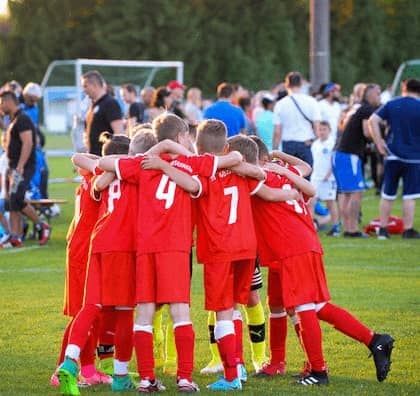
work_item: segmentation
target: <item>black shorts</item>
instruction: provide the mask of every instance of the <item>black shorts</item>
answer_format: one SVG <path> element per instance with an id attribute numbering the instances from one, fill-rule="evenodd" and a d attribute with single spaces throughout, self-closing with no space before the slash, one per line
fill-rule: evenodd
<path id="1" fill-rule="evenodd" d="M 16 211 L 14 212 L 20 211 L 26 207 L 27 203 L 25 200 L 25 194 L 29 187 L 33 175 L 36 168 L 32 167 L 24 167 L 23 179 L 21 179 L 16 189 L 12 189 L 12 183 L 13 185 L 12 177 L 14 170 L 9 170 L 8 175 L 8 185 L 9 197 L 8 201 L 9 205 L 8 206 L 10 211 Z"/>

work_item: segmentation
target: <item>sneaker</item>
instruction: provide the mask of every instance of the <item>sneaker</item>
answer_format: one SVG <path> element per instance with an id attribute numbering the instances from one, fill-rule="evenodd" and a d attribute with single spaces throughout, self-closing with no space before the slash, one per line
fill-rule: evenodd
<path id="1" fill-rule="evenodd" d="M 99 360 L 98 369 L 99 367 L 100 372 L 104 373 L 104 374 L 112 376 L 114 371 L 113 366 L 113 357 L 108 357 Z"/>
<path id="2" fill-rule="evenodd" d="M 49 386 L 59 387 L 60 385 L 59 378 L 58 380 L 57 372 L 54 372 L 51 376 L 49 384 L 51 385 Z"/>
<path id="3" fill-rule="evenodd" d="M 343 233 L 344 238 L 345 237 L 356 238 L 368 238 L 369 236 L 369 235 L 363 232 L 358 231 L 356 232 L 347 232 L 347 231 Z"/>
<path id="4" fill-rule="evenodd" d="M 60 386 L 60 391 L 62 395 L 75 396 L 81 395 L 78 388 L 77 378 L 78 374 L 78 367 L 76 363 L 71 358 L 66 357 L 64 361 L 58 369 L 57 374 L 59 380 Z"/>
<path id="5" fill-rule="evenodd" d="M 4 243 L 10 238 L 10 234 L 8 233 L 3 233 L 0 238 L 0 245 Z"/>
<path id="6" fill-rule="evenodd" d="M 0 249 L 7 248 L 16 248 L 23 247 L 23 243 L 22 239 L 10 236 L 8 239 L 1 244 L 0 245 Z"/>
<path id="7" fill-rule="evenodd" d="M 139 393 L 148 393 L 160 391 L 165 391 L 166 387 L 159 380 L 155 379 L 154 381 L 150 381 L 149 379 L 144 379 L 140 381 L 140 384 L 138 390 Z"/>
<path id="8" fill-rule="evenodd" d="M 331 236 L 336 237 L 340 236 L 340 230 L 338 225 L 333 225 L 330 230 L 326 233 L 327 236 Z"/>
<path id="9" fill-rule="evenodd" d="M 206 387 L 210 390 L 217 391 L 228 391 L 241 390 L 242 388 L 242 384 L 239 378 L 235 378 L 235 379 L 231 381 L 227 381 L 223 376 L 221 376 L 218 381 L 214 382 Z"/>
<path id="10" fill-rule="evenodd" d="M 112 391 L 116 391 L 135 390 L 136 386 L 129 375 L 128 374 L 126 375 L 113 375 L 111 378 L 111 387 Z"/>
<path id="11" fill-rule="evenodd" d="M 164 362 L 163 369 L 163 373 L 170 376 L 175 376 L 177 373 L 177 362 L 173 360 L 167 360 Z"/>
<path id="12" fill-rule="evenodd" d="M 389 234 L 387 228 L 383 227 L 379 227 L 377 233 L 377 239 L 380 240 L 385 240 L 389 239 Z"/>
<path id="13" fill-rule="evenodd" d="M 326 385 L 329 383 L 327 371 L 323 371 L 319 372 L 313 371 L 311 373 L 304 377 L 303 377 L 296 382 L 297 385 L 309 386 L 314 385 Z"/>
<path id="14" fill-rule="evenodd" d="M 177 382 L 178 391 L 184 393 L 188 393 L 199 392 L 200 390 L 197 384 L 193 382 L 186 379 L 178 379 Z"/>
<path id="15" fill-rule="evenodd" d="M 83 375 L 82 382 L 88 386 L 92 385 L 101 384 L 111 384 L 113 381 L 112 377 L 106 374 L 99 371 L 96 371 L 93 375 L 89 377 L 84 377 Z"/>
<path id="16" fill-rule="evenodd" d="M 376 369 L 377 381 L 381 382 L 385 380 L 390 370 L 391 362 L 391 355 L 393 347 L 394 339 L 390 335 L 386 334 L 375 334 L 374 338 L 369 346 L 369 348 L 373 357 Z"/>
<path id="17" fill-rule="evenodd" d="M 286 362 L 274 363 L 266 362 L 268 363 L 264 364 L 260 371 L 257 372 L 255 376 L 258 377 L 273 377 L 278 375 L 282 376 L 285 375 L 286 371 Z"/>
<path id="18" fill-rule="evenodd" d="M 200 373 L 203 374 L 214 374 L 225 371 L 224 370 L 223 363 L 211 361 L 207 366 L 200 370 Z"/>
<path id="19" fill-rule="evenodd" d="M 244 365 L 245 364 L 238 364 L 237 367 L 238 377 L 242 383 L 243 383 L 247 382 L 248 376 L 247 371 Z"/>
<path id="20" fill-rule="evenodd" d="M 409 228 L 411 229 L 404 230 L 402 236 L 402 238 L 407 239 L 420 239 L 420 232 L 419 232 L 413 228 Z"/>
<path id="21" fill-rule="evenodd" d="M 48 241 L 50 237 L 51 231 L 51 227 L 47 223 L 43 222 L 37 225 L 38 238 L 38 241 L 39 245 L 45 245 Z"/>

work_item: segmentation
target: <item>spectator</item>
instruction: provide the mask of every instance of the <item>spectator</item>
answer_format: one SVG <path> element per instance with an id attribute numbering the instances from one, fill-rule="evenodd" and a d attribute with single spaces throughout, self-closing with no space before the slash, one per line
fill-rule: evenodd
<path id="1" fill-rule="evenodd" d="M 278 149 L 281 143 L 284 152 L 297 157 L 303 160 L 312 166 L 313 160 L 311 150 L 311 145 L 315 137 L 314 130 L 316 133 L 321 117 L 318 102 L 313 98 L 303 93 L 303 80 L 301 74 L 297 72 L 291 72 L 286 75 L 285 82 L 288 93 L 288 95 L 277 102 L 274 108 L 274 124 L 273 149 Z"/>
<path id="2" fill-rule="evenodd" d="M 107 86 L 102 76 L 97 70 L 89 71 L 82 75 L 81 79 L 81 83 L 85 93 L 88 95 L 92 102 L 86 117 L 85 141 L 89 153 L 101 156 L 102 144 L 99 140 L 99 136 L 103 131 L 107 131 L 112 134 L 124 134 L 121 110 L 119 102 L 107 92 Z"/>
<path id="3" fill-rule="evenodd" d="M 148 111 L 148 122 L 152 122 L 156 117 L 165 112 L 170 110 L 172 103 L 172 98 L 169 90 L 166 87 L 162 86 L 156 89 L 153 95 L 150 109 Z"/>
<path id="4" fill-rule="evenodd" d="M 144 118 L 145 105 L 143 103 L 139 103 L 137 99 L 137 92 L 135 86 L 132 84 L 123 84 L 120 91 L 121 97 L 124 102 L 128 105 L 128 110 L 125 116 L 126 124 L 126 130 L 128 135 L 131 136 L 131 132 L 134 126 L 139 123 L 142 123 Z"/>
<path id="5" fill-rule="evenodd" d="M 238 99 L 238 103 L 240 108 L 243 110 L 245 117 L 245 133 L 248 135 L 252 135 L 256 133 L 256 128 L 254 123 L 251 118 L 252 116 L 252 110 L 251 98 L 248 96 L 243 96 Z"/>
<path id="6" fill-rule="evenodd" d="M 217 88 L 217 94 L 218 100 L 205 109 L 204 114 L 204 119 L 216 119 L 224 122 L 227 128 L 228 133 L 228 137 L 236 135 L 241 133 L 245 133 L 245 127 L 246 125 L 245 116 L 241 108 L 232 104 L 231 102 L 234 92 L 234 88 L 232 84 L 226 82 L 220 83 Z"/>
<path id="7" fill-rule="evenodd" d="M 144 104 L 145 108 L 143 122 L 149 122 L 148 112 L 152 105 L 152 99 L 155 91 L 154 87 L 149 86 L 143 88 L 140 93 L 141 101 Z"/>
<path id="8" fill-rule="evenodd" d="M 368 84 L 365 89 L 361 106 L 350 119 L 346 126 L 342 136 L 333 155 L 333 170 L 337 183 L 339 209 L 342 220 L 345 237 L 366 237 L 367 235 L 359 231 L 359 218 L 362 195 L 365 188 L 365 183 L 362 168 L 362 158 L 369 133 L 368 129 L 367 120 L 380 104 L 380 89 L 378 85 L 374 84 Z"/>
<path id="9" fill-rule="evenodd" d="M 185 113 L 184 105 L 183 100 L 184 102 L 184 92 L 186 87 L 181 83 L 175 80 L 171 80 L 167 85 L 167 89 L 168 89 L 171 95 L 172 101 L 171 106 L 169 110 L 181 118 L 186 119 L 187 117 Z"/>
<path id="10" fill-rule="evenodd" d="M 321 114 L 321 120 L 329 123 L 331 130 L 330 138 L 335 141 L 337 137 L 338 125 L 341 115 L 342 110 L 339 101 L 341 93 L 341 86 L 335 83 L 331 82 L 324 86 L 321 92 L 323 99 L 319 101 L 319 105 Z"/>
<path id="11" fill-rule="evenodd" d="M 200 89 L 196 87 L 191 87 L 187 92 L 187 100 L 185 106 L 185 111 L 187 118 L 188 122 L 193 124 L 201 122 L 203 120 L 202 101 L 202 93 Z"/>
<path id="12" fill-rule="evenodd" d="M 264 93 L 261 102 L 263 107 L 263 111 L 259 112 L 256 117 L 256 124 L 257 134 L 263 141 L 267 147 L 270 152 L 273 150 L 272 143 L 273 142 L 274 116 L 273 110 L 275 102 L 275 97 L 270 93 Z"/>
<path id="13" fill-rule="evenodd" d="M 378 239 L 389 239 L 387 228 L 388 220 L 391 213 L 393 202 L 396 198 L 400 177 L 403 182 L 403 214 L 404 230 L 401 237 L 419 239 L 420 233 L 413 228 L 415 209 L 415 199 L 420 198 L 420 80 L 412 78 L 402 82 L 402 96 L 389 101 L 373 114 L 369 120 L 370 131 L 380 154 L 386 156 L 384 171 L 384 177 L 380 207 L 380 227 L 378 235 Z M 381 135 L 380 126 L 380 121 L 386 121 L 389 127 L 389 132 L 384 140 Z"/>

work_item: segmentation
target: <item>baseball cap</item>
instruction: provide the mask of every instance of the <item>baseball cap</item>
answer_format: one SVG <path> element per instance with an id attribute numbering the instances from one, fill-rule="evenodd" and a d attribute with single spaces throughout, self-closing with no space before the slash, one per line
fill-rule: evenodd
<path id="1" fill-rule="evenodd" d="M 175 80 L 172 80 L 168 82 L 167 87 L 170 90 L 177 89 L 175 88 L 185 89 L 186 87 L 181 83 Z"/>
<path id="2" fill-rule="evenodd" d="M 42 92 L 41 88 L 39 84 L 32 82 L 30 82 L 26 84 L 23 90 L 23 95 L 28 95 L 40 98 L 42 97 Z"/>
<path id="3" fill-rule="evenodd" d="M 276 98 L 275 97 L 275 96 L 270 93 L 266 92 L 268 93 L 264 93 L 263 97 L 261 98 L 267 101 L 268 102 L 274 102 Z"/>
<path id="4" fill-rule="evenodd" d="M 339 90 L 341 89 L 340 85 L 333 82 L 329 82 L 324 88 L 323 91 L 323 93 L 328 93 L 332 91 Z"/>

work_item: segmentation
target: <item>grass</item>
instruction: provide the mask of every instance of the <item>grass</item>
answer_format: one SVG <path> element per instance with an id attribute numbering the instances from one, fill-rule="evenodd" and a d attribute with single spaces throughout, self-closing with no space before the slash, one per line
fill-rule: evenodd
<path id="1" fill-rule="evenodd" d="M 392 370 L 384 384 L 376 381 L 373 360 L 367 358 L 368 350 L 362 345 L 340 334 L 328 326 L 323 325 L 325 355 L 330 369 L 330 386 L 317 389 L 299 389 L 291 385 L 291 377 L 262 380 L 250 378 L 242 393 L 248 395 L 303 395 L 309 393 L 315 395 L 420 395 L 420 387 L 417 375 L 419 365 L 420 323 L 420 292 L 419 269 L 420 243 L 395 237 L 388 241 L 379 241 L 374 238 L 363 240 L 321 237 L 325 251 L 325 263 L 331 292 L 334 302 L 347 308 L 369 326 L 378 331 L 391 333 L 396 340 L 393 356 Z M 47 247 L 39 247 L 32 241 L 28 241 L 24 249 L 0 251 L 0 298 L 1 302 L 0 339 L 0 395 L 57 395 L 60 391 L 48 385 L 50 375 L 54 370 L 62 335 L 67 319 L 61 315 L 63 292 L 65 260 L 65 236 L 73 211 L 72 198 L 76 184 L 51 184 L 50 197 L 68 199 L 69 203 L 62 206 L 61 217 L 53 219 L 52 239 Z M 207 316 L 203 309 L 202 285 L 201 281 L 202 271 L 201 266 L 195 266 L 192 291 L 192 312 L 196 333 L 196 373 L 208 362 L 207 332 L 206 328 Z M 287 349 L 288 373 L 298 372 L 304 358 L 291 326 Z M 74 174 L 68 159 L 50 158 L 51 177 L 70 177 Z M 365 221 L 377 216 L 378 198 L 369 191 L 363 201 L 363 213 Z M 82 390 L 82 395 L 109 395 L 113 394 L 106 385 Z M 167 394 L 175 394 L 174 380 L 163 375 L 158 367 L 158 374 L 169 388 Z M 209 394 L 204 387 L 212 378 L 196 374 L 195 379 L 201 386 L 203 394 Z M 401 214 L 399 200 L 394 212 L 397 216 Z M 246 341 L 245 352 L 249 362 L 249 348 Z M 420 219 L 417 215 L 415 227 L 420 228 Z"/>

